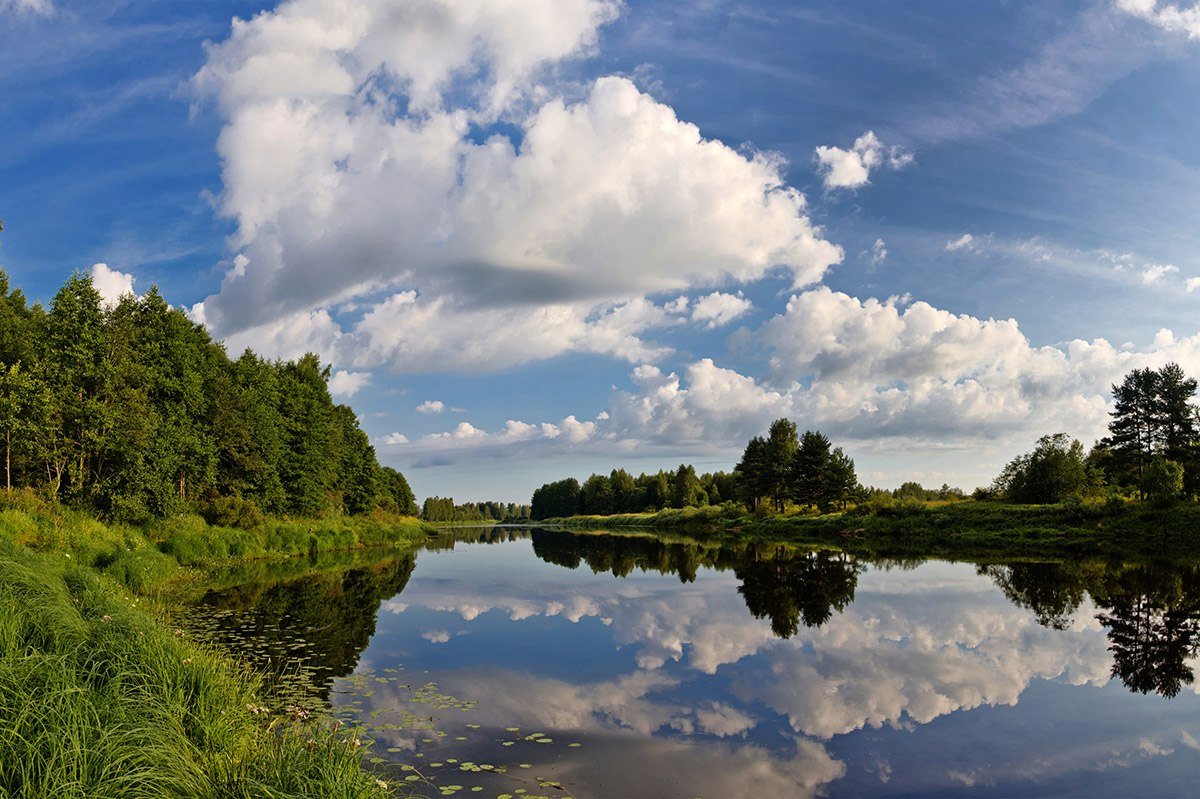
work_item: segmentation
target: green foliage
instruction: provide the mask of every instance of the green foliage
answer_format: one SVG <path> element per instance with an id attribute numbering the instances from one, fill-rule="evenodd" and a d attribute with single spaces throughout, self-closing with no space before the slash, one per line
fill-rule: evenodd
<path id="1" fill-rule="evenodd" d="M 106 518 L 141 523 L 199 509 L 217 525 L 256 526 L 260 513 L 306 515 L 368 514 L 377 508 L 413 515 L 417 508 L 402 474 L 382 468 L 352 409 L 333 402 L 328 389 L 329 369 L 312 353 L 292 362 L 268 362 L 247 351 L 233 362 L 203 328 L 166 303 L 155 287 L 141 297 L 128 294 L 106 309 L 87 274 L 73 274 L 56 294 L 47 313 L 9 288 L 7 276 L 0 272 L 0 452 L 4 489 L 34 488 L 76 508 L 91 510 Z"/>
<path id="2" fill-rule="evenodd" d="M 453 498 L 443 498 L 435 496 L 427 498 L 422 505 L 421 518 L 426 522 L 446 523 L 450 522 L 481 523 L 507 521 L 517 521 L 529 518 L 529 506 L 519 506 L 514 503 L 507 503 L 491 501 L 456 504 Z"/>
<path id="3" fill-rule="evenodd" d="M 751 510 L 757 509 L 760 503 L 769 493 L 769 456 L 766 439 L 760 436 L 755 436 L 748 442 L 741 460 L 734 470 L 738 496 Z"/>
<path id="4" fill-rule="evenodd" d="M 782 511 L 786 500 L 794 493 L 795 479 L 795 469 L 794 462 L 800 447 L 796 424 L 784 418 L 774 420 L 769 429 L 763 455 L 765 472 L 761 478 L 766 494 L 773 502 L 777 510 Z"/>
<path id="5" fill-rule="evenodd" d="M 217 495 L 198 503 L 197 509 L 208 524 L 216 526 L 233 527 L 249 530 L 261 526 L 266 518 L 254 500 L 233 496 L 223 496 Z"/>
<path id="6" fill-rule="evenodd" d="M 1184 487 L 1184 467 L 1177 462 L 1160 457 L 1151 461 L 1147 467 L 1140 483 L 1140 488 L 1144 496 L 1155 505 L 1164 506 L 1172 504 L 1181 497 Z"/>
<path id="7" fill-rule="evenodd" d="M 531 518 L 536 520 L 574 516 L 579 510 L 581 488 L 579 482 L 574 477 L 546 484 L 535 490 L 531 500 Z"/>
<path id="8" fill-rule="evenodd" d="M 20 553 L 0 559 L 0 710 L 0 795 L 32 797 L 231 797 L 276 796 L 381 797 L 385 794 L 361 765 L 360 755 L 325 724 L 299 724 L 259 709 L 260 686 L 229 661 L 174 634 L 136 606 L 131 596 L 111 582 L 64 559 Z M 140 564 L 136 559 L 125 566 L 136 572 Z"/>
<path id="9" fill-rule="evenodd" d="M 1011 461 L 993 483 L 992 489 L 995 494 L 1013 502 L 1033 504 L 1052 504 L 1080 494 L 1088 484 L 1088 477 L 1082 445 L 1076 440 L 1069 439 L 1064 432 L 1040 438 L 1034 450 Z"/>
<path id="10" fill-rule="evenodd" d="M 415 497 L 404 475 L 396 470 L 385 466 L 380 469 L 378 480 L 378 486 L 380 494 L 378 503 L 381 508 L 402 515 L 417 516 L 420 510 L 416 502 Z"/>
<path id="11" fill-rule="evenodd" d="M 1102 443 L 1107 455 L 1105 472 L 1109 481 L 1122 486 L 1140 487 L 1152 462 L 1160 456 L 1184 465 L 1186 486 L 1192 495 L 1200 488 L 1200 462 L 1197 457 L 1200 435 L 1197 426 L 1196 408 L 1190 403 L 1197 390 L 1197 381 L 1186 376 L 1178 364 L 1170 363 L 1157 371 L 1147 368 L 1134 370 L 1127 374 L 1121 384 L 1112 386 L 1114 408 L 1109 426 L 1110 434 Z"/>

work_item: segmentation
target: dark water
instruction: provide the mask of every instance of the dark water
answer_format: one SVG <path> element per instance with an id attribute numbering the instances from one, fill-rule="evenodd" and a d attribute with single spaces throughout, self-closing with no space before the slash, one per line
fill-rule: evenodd
<path id="1" fill-rule="evenodd" d="M 467 532 L 406 558 L 273 583 L 266 580 L 210 594 L 195 612 L 194 627 L 281 677 L 282 701 L 330 706 L 346 723 L 363 727 L 381 775 L 432 796 L 716 797 L 875 796 L 1195 796 L 1200 768 L 1200 701 L 1193 679 L 1200 626 L 1200 569 L 1174 565 L 880 562 L 777 546 L 740 547 L 677 539 L 499 529 Z"/>

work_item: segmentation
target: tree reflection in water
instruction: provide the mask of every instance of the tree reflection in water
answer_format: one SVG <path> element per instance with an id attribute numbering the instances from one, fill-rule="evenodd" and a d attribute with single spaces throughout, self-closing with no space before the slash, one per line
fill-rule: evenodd
<path id="1" fill-rule="evenodd" d="M 853 602 L 860 574 L 870 568 L 912 568 L 920 563 L 860 559 L 848 554 L 777 544 L 745 543 L 697 538 L 574 532 L 548 529 L 480 528 L 458 530 L 429 541 L 427 549 L 452 549 L 456 543 L 489 544 L 531 538 L 534 554 L 545 562 L 575 570 L 585 565 L 593 572 L 625 577 L 637 571 L 675 575 L 683 583 L 694 583 L 700 570 L 732 571 L 740 582 L 738 591 L 753 617 L 769 619 L 772 632 L 783 639 L 797 635 L 801 627 L 821 627 Z M 1106 629 L 1113 658 L 1112 674 L 1132 691 L 1174 697 L 1195 679 L 1189 662 L 1200 650 L 1200 568 L 1194 566 L 1087 563 L 1019 563 L 978 565 L 977 572 L 991 579 L 1011 602 L 1030 611 L 1041 626 L 1066 631 L 1088 595 L 1099 611 L 1095 617 Z M 351 673 L 373 634 L 380 602 L 402 592 L 416 563 L 410 555 L 366 568 L 352 568 L 277 582 L 263 581 L 207 594 L 200 606 L 217 640 L 251 660 L 260 670 L 277 673 L 287 667 L 289 653 L 303 643 L 311 687 L 325 700 L 331 679 Z M 281 647 L 261 644 L 271 640 L 281 640 Z M 242 648 L 239 642 L 259 642 Z"/>
<path id="2" fill-rule="evenodd" d="M 981 566 L 978 571 L 991 577 L 1013 603 L 1031 610 L 1041 625 L 1064 630 L 1086 595 L 1090 595 L 1099 612 L 1096 618 L 1106 629 L 1113 658 L 1112 673 L 1134 692 L 1159 694 L 1168 698 L 1176 696 L 1183 686 L 1194 683 L 1193 669 L 1187 663 L 1200 651 L 1200 570 L 1196 566 L 1161 564 L 1129 566 L 1097 564 L 1023 563 Z"/>

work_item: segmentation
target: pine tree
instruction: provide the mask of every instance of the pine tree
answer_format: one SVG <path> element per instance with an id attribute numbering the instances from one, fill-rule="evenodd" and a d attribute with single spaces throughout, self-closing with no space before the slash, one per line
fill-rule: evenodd
<path id="1" fill-rule="evenodd" d="M 858 488 L 858 481 L 853 460 L 844 454 L 843 450 L 839 447 L 832 450 L 827 467 L 827 475 L 824 498 L 827 505 L 831 506 L 836 503 L 843 509 L 854 496 Z"/>
<path id="2" fill-rule="evenodd" d="M 785 502 L 792 492 L 792 463 L 799 444 L 796 424 L 785 418 L 779 418 L 770 426 L 766 443 L 765 457 L 767 465 L 766 486 L 768 494 L 773 501 L 777 511 L 783 512 Z"/>
<path id="3" fill-rule="evenodd" d="M 766 440 L 761 436 L 755 436 L 748 442 L 741 460 L 735 468 L 734 473 L 737 496 L 752 510 L 757 509 L 762 499 L 769 495 L 769 471 L 768 452 Z"/>
<path id="4" fill-rule="evenodd" d="M 1131 371 L 1120 385 L 1113 385 L 1114 408 L 1109 426 L 1110 436 L 1105 439 L 1105 444 L 1112 453 L 1114 467 L 1118 481 L 1125 484 L 1139 484 L 1151 459 L 1160 434 L 1160 419 L 1158 395 L 1159 376 L 1153 369 L 1145 368 Z"/>
<path id="5" fill-rule="evenodd" d="M 816 431 L 806 431 L 803 436 L 791 464 L 791 477 L 792 497 L 794 501 L 803 506 L 815 506 L 824 511 L 830 507 L 830 498 L 833 488 L 830 483 L 831 443 L 827 437 Z"/>

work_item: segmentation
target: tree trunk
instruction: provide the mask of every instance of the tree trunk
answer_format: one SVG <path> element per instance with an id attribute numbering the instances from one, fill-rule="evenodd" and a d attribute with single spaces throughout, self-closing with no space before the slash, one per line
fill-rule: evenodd
<path id="1" fill-rule="evenodd" d="M 11 481 L 11 432 L 6 432 L 5 438 L 6 444 L 6 492 L 11 493 L 12 482 Z"/>

